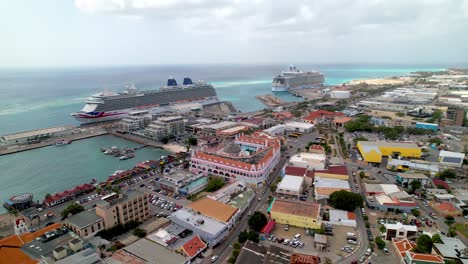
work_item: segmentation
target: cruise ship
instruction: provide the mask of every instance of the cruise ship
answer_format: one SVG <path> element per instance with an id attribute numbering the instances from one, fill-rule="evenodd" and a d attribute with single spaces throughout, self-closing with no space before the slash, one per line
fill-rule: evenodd
<path id="1" fill-rule="evenodd" d="M 273 79 L 272 87 L 272 91 L 277 92 L 285 92 L 289 90 L 308 88 L 311 88 L 323 85 L 325 79 L 323 74 L 319 72 L 315 71 L 308 72 L 304 72 L 294 66 L 290 66 L 288 70 L 284 71 Z"/>
<path id="2" fill-rule="evenodd" d="M 184 78 L 182 85 L 178 85 L 174 77 L 167 80 L 167 85 L 162 87 L 158 90 L 146 91 L 140 91 L 132 84 L 127 90 L 121 93 L 115 93 L 107 91 L 94 95 L 87 99 L 85 106 L 82 110 L 71 114 L 76 120 L 83 124 L 117 120 L 127 117 L 129 113 L 143 110 L 147 111 L 151 114 L 155 114 L 170 111 L 182 112 L 197 109 L 201 109 L 205 105 L 212 104 L 220 101 L 213 86 L 202 81 L 192 82 L 191 78 Z"/>

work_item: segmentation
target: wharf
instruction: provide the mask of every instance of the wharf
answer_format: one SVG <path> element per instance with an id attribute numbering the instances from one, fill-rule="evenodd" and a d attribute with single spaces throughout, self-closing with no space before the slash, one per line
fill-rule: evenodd
<path id="1" fill-rule="evenodd" d="M 297 97 L 301 97 L 307 100 L 311 100 L 320 99 L 324 97 L 324 95 L 321 91 L 321 89 L 315 88 L 304 88 L 306 89 L 290 90 L 288 92 Z"/>
<path id="2" fill-rule="evenodd" d="M 71 141 L 71 142 L 83 139 L 90 138 L 107 134 L 108 132 L 104 130 L 100 129 L 84 129 L 78 128 L 76 133 L 49 138 L 38 143 L 30 144 L 15 145 L 6 147 L 0 147 L 0 156 L 5 155 L 12 154 L 29 150 L 41 148 L 51 146 L 55 144 L 56 142 L 64 140 L 67 141 Z"/>
<path id="3" fill-rule="evenodd" d="M 156 148 L 160 148 L 174 153 L 179 152 L 185 151 L 185 147 L 179 145 L 173 144 L 163 144 L 159 142 L 146 138 L 145 138 L 130 134 L 124 134 L 116 132 L 117 131 L 110 130 L 109 133 L 110 134 L 114 136 L 122 138 L 130 141 L 149 146 Z"/>
<path id="4" fill-rule="evenodd" d="M 275 107 L 280 106 L 285 104 L 285 102 L 280 99 L 279 98 L 269 94 L 265 95 L 260 95 L 255 97 L 264 104 L 269 107 Z"/>

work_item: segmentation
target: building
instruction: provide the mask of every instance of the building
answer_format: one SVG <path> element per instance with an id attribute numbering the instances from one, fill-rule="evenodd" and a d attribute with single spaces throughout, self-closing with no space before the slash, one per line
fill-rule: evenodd
<path id="1" fill-rule="evenodd" d="M 384 194 L 389 194 L 397 192 L 400 192 L 400 190 L 397 185 L 393 184 L 370 184 L 364 183 L 364 187 L 366 194 L 366 196 L 374 196 Z"/>
<path id="2" fill-rule="evenodd" d="M 465 158 L 465 154 L 463 153 L 454 152 L 442 150 L 439 154 L 439 161 L 441 164 L 453 167 L 457 167 L 461 168 L 463 166 L 463 162 Z"/>
<path id="3" fill-rule="evenodd" d="M 412 252 L 417 246 L 415 242 L 413 241 L 411 241 L 406 238 L 399 239 L 395 238 L 392 238 L 392 244 L 398 254 L 400 262 L 404 264 L 403 259 L 406 255 L 407 252 Z"/>
<path id="4" fill-rule="evenodd" d="M 246 125 L 252 128 L 257 129 L 264 130 L 262 129 L 267 129 L 273 126 L 274 122 L 274 120 L 270 118 L 251 117 L 251 118 L 244 119 L 240 120 L 241 123 Z"/>
<path id="5" fill-rule="evenodd" d="M 241 135 L 244 132 L 249 130 L 249 127 L 245 126 L 236 126 L 231 128 L 225 129 L 220 131 L 217 136 L 222 140 L 233 139 L 237 136 Z"/>
<path id="6" fill-rule="evenodd" d="M 13 235 L 0 239 L 0 263 L 20 263 L 24 264 L 43 263 L 55 263 L 61 259 L 63 259 L 74 253 L 83 249 L 83 241 L 80 240 L 71 235 L 66 227 L 59 223 L 55 223 L 33 232 L 28 232 L 18 235 Z"/>
<path id="7" fill-rule="evenodd" d="M 270 210 L 271 219 L 275 220 L 278 224 L 288 224 L 292 226 L 314 229 L 318 229 L 321 225 L 320 208 L 321 208 L 320 204 L 304 202 L 293 200 L 288 199 L 288 200 L 278 198 L 274 200 Z"/>
<path id="8" fill-rule="evenodd" d="M 18 235 L 29 232 L 28 231 L 28 227 L 24 218 L 18 218 L 13 221 L 14 230 L 14 234 L 17 235 Z"/>
<path id="9" fill-rule="evenodd" d="M 207 245 L 202 241 L 198 235 L 196 235 L 191 239 L 184 244 L 183 245 L 181 249 L 184 254 L 188 259 L 192 260 L 201 254 L 207 247 Z"/>
<path id="10" fill-rule="evenodd" d="M 274 264 L 272 263 L 281 264 L 290 264 L 292 257 L 292 252 L 285 248 L 276 246 L 272 244 L 268 248 L 260 244 L 247 240 L 242 248 L 240 253 L 235 263 L 238 264 L 250 263 L 267 264 Z M 293 263 L 300 264 L 297 261 Z"/>
<path id="11" fill-rule="evenodd" d="M 417 128 L 429 130 L 436 131 L 438 131 L 439 127 L 438 129 L 438 124 L 429 123 L 417 122 L 416 123 L 415 127 Z"/>
<path id="12" fill-rule="evenodd" d="M 430 202 L 430 206 L 436 211 L 440 214 L 444 216 L 444 217 L 449 216 L 454 216 L 454 217 L 463 215 L 462 211 L 457 208 L 450 202 L 443 202 L 437 203 L 439 202 L 433 203 L 435 202 Z"/>
<path id="13" fill-rule="evenodd" d="M 278 196 L 287 197 L 292 197 L 299 198 L 300 195 L 301 197 L 305 186 L 304 177 L 297 176 L 293 176 L 285 175 L 280 182 L 277 187 L 276 192 Z"/>
<path id="14" fill-rule="evenodd" d="M 207 195 L 208 198 L 225 203 L 229 202 L 231 198 L 232 197 L 236 194 L 240 193 L 246 189 L 246 184 L 242 182 L 233 182 L 216 191 L 212 193 Z"/>
<path id="15" fill-rule="evenodd" d="M 239 211 L 237 208 L 215 200 L 205 197 L 194 202 L 186 206 L 189 209 L 193 211 L 211 218 L 227 224 L 230 229 L 236 222 L 239 215 Z"/>
<path id="16" fill-rule="evenodd" d="M 322 178 L 318 177 L 314 177 L 314 190 L 315 198 L 317 201 L 325 199 L 328 199 L 330 195 L 334 192 L 343 190 L 346 191 L 351 191 L 348 181 L 341 180 L 335 179 Z"/>
<path id="17" fill-rule="evenodd" d="M 356 217 L 354 213 L 341 210 L 340 210 L 333 209 L 329 210 L 329 220 L 332 225 L 338 225 L 343 226 L 356 227 L 357 225 L 356 221 Z"/>
<path id="18" fill-rule="evenodd" d="M 331 123 L 333 124 L 331 125 L 337 129 L 342 128 L 344 128 L 345 124 L 351 121 L 352 119 L 353 118 L 342 116 L 338 116 L 333 119 Z"/>
<path id="19" fill-rule="evenodd" d="M 22 210 L 30 207 L 33 206 L 33 194 L 31 193 L 23 193 L 25 194 L 16 195 L 11 197 L 4 202 L 4 207 L 8 209 L 15 210 Z"/>
<path id="20" fill-rule="evenodd" d="M 273 126 L 267 129 L 266 129 L 262 131 L 272 136 L 283 136 L 285 132 L 286 126 L 282 124 L 274 126 Z"/>
<path id="21" fill-rule="evenodd" d="M 271 137 L 260 133 L 256 133 L 252 135 L 242 135 L 237 137 L 234 142 L 217 148 L 208 148 L 199 150 L 194 153 L 191 158 L 190 171 L 196 173 L 202 173 L 204 176 L 209 174 L 223 177 L 228 181 L 242 181 L 252 186 L 261 186 L 265 181 L 280 160 L 280 150 L 281 146 L 280 139 L 275 137 Z"/>
<path id="22" fill-rule="evenodd" d="M 106 260 L 107 264 L 139 264 L 156 263 L 160 263 L 163 259 L 165 264 L 179 264 L 184 263 L 188 260 L 184 256 L 168 249 L 147 239 L 143 238 L 144 239 L 140 239 L 133 243 L 114 253 L 110 258 Z"/>
<path id="23" fill-rule="evenodd" d="M 99 264 L 104 263 L 99 256 L 95 249 L 91 248 L 87 248 L 83 250 L 71 255 L 57 261 L 44 261 L 48 264 Z"/>
<path id="24" fill-rule="evenodd" d="M 348 181 L 349 177 L 348 171 L 346 166 L 331 166 L 324 170 L 313 170 L 313 177 L 319 177 L 323 179 L 327 178 L 328 179 L 332 179 L 343 180 Z"/>
<path id="25" fill-rule="evenodd" d="M 130 112 L 127 117 L 119 121 L 119 130 L 123 132 L 130 132 L 143 129 L 150 124 L 152 120 L 152 116 L 147 112 L 149 111 L 136 111 L 134 112 Z"/>
<path id="26" fill-rule="evenodd" d="M 171 222 L 177 225 L 190 230 L 195 234 L 199 236 L 211 248 L 215 246 L 225 239 L 229 233 L 229 228 L 227 223 L 218 220 L 204 215 L 205 214 L 195 211 L 190 208 L 182 208 L 171 215 Z M 218 212 L 222 215 L 224 212 Z"/>
<path id="27" fill-rule="evenodd" d="M 310 144 L 309 151 L 307 151 L 311 153 L 326 154 L 325 148 L 322 146 L 318 144 L 312 144 L 311 146 Z"/>
<path id="28" fill-rule="evenodd" d="M 311 255 L 302 254 L 298 253 L 294 253 L 291 255 L 290 264 L 320 264 L 321 259 L 317 256 Z"/>
<path id="29" fill-rule="evenodd" d="M 48 139 L 53 137 L 57 137 L 71 134 L 75 131 L 75 127 L 71 126 L 61 126 L 57 127 L 54 127 L 42 129 L 35 130 L 0 136 L 0 145 L 11 145 L 22 144 L 37 143 L 43 140 Z"/>
<path id="30" fill-rule="evenodd" d="M 459 238 L 451 237 L 441 236 L 442 243 L 433 243 L 433 253 L 442 256 L 445 261 L 454 261 L 457 263 L 464 263 L 462 264 L 468 263 L 467 247 Z"/>
<path id="31" fill-rule="evenodd" d="M 288 162 L 288 165 L 297 167 L 301 167 L 306 168 L 309 170 L 315 169 L 318 170 L 324 170 L 327 165 L 327 158 L 326 154 L 312 153 L 303 152 L 291 156 L 291 157 Z"/>
<path id="32" fill-rule="evenodd" d="M 401 190 L 394 184 L 364 184 L 364 188 L 366 192 L 366 202 L 369 207 L 382 211 L 388 212 L 392 212 L 398 210 L 405 212 L 409 212 L 417 206 L 417 204 L 411 196 L 406 192 Z"/>
<path id="33" fill-rule="evenodd" d="M 351 94 L 351 91 L 347 90 L 332 90 L 330 93 L 330 98 L 339 99 L 346 99 L 350 98 Z"/>
<path id="34" fill-rule="evenodd" d="M 102 218 L 104 222 L 104 228 L 108 229 L 119 224 L 124 224 L 133 221 L 142 222 L 149 217 L 148 194 L 133 190 L 129 190 L 122 194 L 113 193 L 102 197 L 102 200 L 97 203 L 96 210 L 96 215 Z"/>
<path id="35" fill-rule="evenodd" d="M 249 188 L 246 188 L 246 189 L 231 197 L 227 204 L 236 208 L 239 210 L 239 214 L 242 215 L 249 207 L 256 194 L 255 191 Z"/>
<path id="36" fill-rule="evenodd" d="M 415 181 L 420 182 L 422 187 L 426 186 L 429 182 L 429 178 L 425 175 L 421 173 L 398 173 L 396 179 L 397 183 L 404 187 L 405 188 L 409 188 L 407 187 L 411 186 L 411 182 Z"/>
<path id="37" fill-rule="evenodd" d="M 287 132 L 291 132 L 308 133 L 312 132 L 315 126 L 314 125 L 303 122 L 299 122 L 291 121 L 292 122 L 287 122 L 284 124 L 286 133 Z"/>
<path id="38" fill-rule="evenodd" d="M 208 182 L 208 178 L 200 174 L 194 174 L 189 172 L 183 171 L 175 171 L 165 174 L 164 174 L 163 178 L 155 183 L 156 187 L 172 192 L 178 193 L 184 195 L 190 195 L 199 192 L 204 189 Z"/>
<path id="39" fill-rule="evenodd" d="M 408 264 L 443 264 L 445 263 L 444 258 L 438 255 L 428 254 L 417 253 L 408 251 L 407 253 L 406 251 L 406 255 L 404 258 L 404 262 Z"/>
<path id="40" fill-rule="evenodd" d="M 387 168 L 388 170 L 397 171 L 406 171 L 411 170 L 415 172 L 429 173 L 432 175 L 434 175 L 439 172 L 439 163 L 434 163 L 428 162 L 421 160 L 410 160 L 412 161 L 406 160 L 394 159 L 390 157 L 389 156 L 387 163 Z"/>
<path id="41" fill-rule="evenodd" d="M 95 214 L 96 213 L 85 210 L 81 212 L 65 219 L 64 224 L 66 226 L 81 237 L 86 238 L 93 236 L 98 232 L 104 229 L 104 223 L 103 219 Z"/>
<path id="42" fill-rule="evenodd" d="M 236 122 L 228 121 L 223 121 L 221 122 L 220 122 L 212 124 L 208 124 L 200 126 L 200 130 L 201 129 L 198 133 L 198 134 L 203 135 L 207 135 L 218 136 L 221 131 L 234 127 L 238 125 Z"/>
<path id="43" fill-rule="evenodd" d="M 60 193 L 55 194 L 50 196 L 48 196 L 43 200 L 43 204 L 50 206 L 48 207 L 54 206 L 73 199 L 79 196 L 90 192 L 94 190 L 95 190 L 95 186 L 94 186 L 90 184 L 83 184 L 70 189 L 66 190 Z"/>
<path id="44" fill-rule="evenodd" d="M 415 240 L 417 237 L 418 231 L 416 226 L 408 225 L 404 225 L 398 222 L 399 223 L 393 224 L 386 224 L 384 225 L 386 229 L 386 234 L 385 238 L 386 240 L 390 240 L 394 238 L 398 239 L 402 239 L 406 238 L 410 240 Z"/>
<path id="45" fill-rule="evenodd" d="M 305 122 L 316 125 L 319 124 L 329 123 L 336 117 L 344 116 L 344 113 L 338 112 L 332 112 L 324 110 L 319 110 L 310 113 L 306 116 L 301 119 Z"/>
<path id="46" fill-rule="evenodd" d="M 431 196 L 438 195 L 443 195 L 448 194 L 447 190 L 443 189 L 433 188 L 427 188 L 429 189 L 425 189 L 427 195 L 433 195 Z"/>
<path id="47" fill-rule="evenodd" d="M 149 137 L 155 139 L 160 139 L 167 136 L 172 135 L 179 135 L 185 133 L 185 128 L 184 121 L 183 117 L 179 116 L 170 116 L 168 117 L 160 117 L 156 120 L 150 123 L 145 129 L 144 134 Z"/>
<path id="48" fill-rule="evenodd" d="M 366 162 L 381 163 L 383 155 L 388 157 L 393 156 L 399 156 L 407 158 L 420 158 L 421 154 L 421 149 L 416 144 L 408 143 L 387 142 L 381 141 L 360 141 L 357 143 L 357 147 L 361 155 Z"/>

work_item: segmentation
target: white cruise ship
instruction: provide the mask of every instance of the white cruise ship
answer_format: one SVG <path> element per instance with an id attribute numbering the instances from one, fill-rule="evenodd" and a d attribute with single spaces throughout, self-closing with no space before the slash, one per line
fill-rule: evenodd
<path id="1" fill-rule="evenodd" d="M 272 91 L 277 92 L 285 92 L 289 90 L 317 87 L 323 85 L 325 79 L 323 74 L 316 71 L 304 72 L 300 70 L 294 66 L 290 66 L 288 70 L 284 71 L 273 79 L 272 87 Z"/>

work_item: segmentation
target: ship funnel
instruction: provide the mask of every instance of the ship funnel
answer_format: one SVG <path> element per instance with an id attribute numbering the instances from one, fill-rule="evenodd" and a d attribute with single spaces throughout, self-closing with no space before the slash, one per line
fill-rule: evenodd
<path id="1" fill-rule="evenodd" d="M 189 85 L 193 84 L 191 79 L 187 77 L 188 78 L 184 78 L 183 83 L 183 85 Z"/>
<path id="2" fill-rule="evenodd" d="M 177 86 L 177 82 L 174 78 L 170 77 L 167 82 L 167 86 Z"/>

